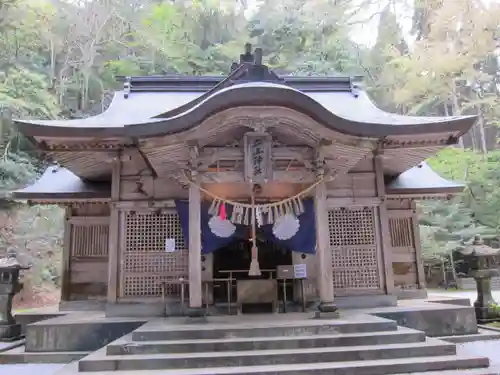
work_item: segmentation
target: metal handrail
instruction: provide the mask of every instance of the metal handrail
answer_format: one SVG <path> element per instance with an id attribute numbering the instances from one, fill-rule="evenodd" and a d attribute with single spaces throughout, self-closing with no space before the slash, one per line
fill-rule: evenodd
<path id="1" fill-rule="evenodd" d="M 221 270 L 217 272 L 223 273 L 227 273 L 229 274 L 229 278 L 234 279 L 233 276 L 234 273 L 248 273 L 248 270 Z M 272 279 L 273 274 L 277 272 L 277 270 L 275 269 L 262 269 L 259 271 L 264 272 L 269 272 L 270 276 L 269 278 Z"/>
<path id="2" fill-rule="evenodd" d="M 207 311 L 209 307 L 208 298 L 208 287 L 210 283 L 212 284 L 216 282 L 227 282 L 227 293 L 228 315 L 231 315 L 231 295 L 234 278 L 231 277 L 233 272 L 237 273 L 246 272 L 246 271 L 234 270 L 236 271 L 220 271 L 218 272 L 229 273 L 229 278 L 214 278 L 202 281 L 202 285 L 205 284 L 205 308 Z M 171 280 L 167 280 L 160 282 L 162 293 L 162 298 L 164 302 L 166 298 L 166 287 L 169 285 L 181 285 L 181 314 L 184 314 L 185 308 L 185 292 L 186 294 L 185 286 L 189 283 L 189 279 L 182 278 Z M 306 300 L 304 284 L 304 279 L 286 278 L 280 278 L 283 282 L 283 296 L 284 313 L 286 313 L 286 282 L 289 280 L 300 280 L 301 287 L 302 311 L 306 312 Z M 277 272 L 274 270 L 260 270 L 264 272 Z"/>
<path id="3" fill-rule="evenodd" d="M 202 284 L 205 284 L 205 307 L 207 311 L 209 306 L 208 301 L 208 287 L 210 283 L 213 284 L 216 282 L 226 282 L 227 284 L 227 299 L 228 311 L 228 315 L 231 315 L 231 302 L 232 282 L 236 279 L 226 278 L 213 278 L 211 279 L 202 281 Z"/>
<path id="4" fill-rule="evenodd" d="M 180 285 L 181 287 L 181 314 L 184 315 L 185 307 L 185 287 L 189 282 L 189 280 L 181 277 L 182 278 L 177 279 L 161 281 L 160 284 L 162 292 L 162 299 L 165 303 L 166 295 L 166 287 L 169 285 Z"/>

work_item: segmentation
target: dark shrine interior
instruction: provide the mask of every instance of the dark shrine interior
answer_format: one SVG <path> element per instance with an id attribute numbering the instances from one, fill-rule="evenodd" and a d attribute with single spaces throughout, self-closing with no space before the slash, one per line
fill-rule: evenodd
<path id="1" fill-rule="evenodd" d="M 218 250 L 213 253 L 213 270 L 214 278 L 221 279 L 228 279 L 229 273 L 223 271 L 244 271 L 242 272 L 233 272 L 231 277 L 235 280 L 263 279 L 270 278 L 270 273 L 264 270 L 273 270 L 272 274 L 272 278 L 276 278 L 276 268 L 280 265 L 293 265 L 292 252 L 288 249 L 265 239 L 261 234 L 257 233 L 258 260 L 262 272 L 261 276 L 248 276 L 248 270 L 250 266 L 252 242 L 251 237 L 243 239 L 237 239 L 226 246 Z M 227 303 L 227 283 L 223 282 L 218 282 L 214 287 L 214 303 Z M 293 300 L 293 284 L 288 280 L 287 291 L 287 300 Z M 236 281 L 233 281 L 233 285 L 231 293 L 231 301 L 236 301 L 237 294 L 236 285 Z M 279 300 L 283 300 L 283 290 L 282 281 L 279 280 L 278 295 Z M 254 306 L 254 312 L 262 312 L 267 309 L 271 306 Z"/>

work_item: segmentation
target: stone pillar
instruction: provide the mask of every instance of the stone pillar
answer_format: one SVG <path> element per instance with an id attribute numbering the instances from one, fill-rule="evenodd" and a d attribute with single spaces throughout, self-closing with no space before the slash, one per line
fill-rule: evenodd
<path id="1" fill-rule="evenodd" d="M 200 190 L 192 184 L 190 184 L 189 191 L 189 306 L 196 309 L 202 307 L 202 286 L 201 251 L 201 197 Z M 194 172 L 192 177 L 195 177 Z"/>
<path id="2" fill-rule="evenodd" d="M 317 248 L 316 246 L 317 276 L 317 287 L 320 300 L 320 303 L 318 308 L 320 312 L 333 312 L 337 309 L 334 303 L 333 272 L 332 265 L 332 254 L 330 246 L 328 221 L 327 200 L 327 189 L 326 185 L 323 181 L 315 189 L 314 202 L 315 212 L 316 234 Z"/>

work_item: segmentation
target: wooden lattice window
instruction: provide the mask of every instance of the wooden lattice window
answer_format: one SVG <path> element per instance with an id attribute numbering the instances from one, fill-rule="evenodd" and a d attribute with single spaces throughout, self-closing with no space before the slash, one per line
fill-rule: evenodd
<path id="1" fill-rule="evenodd" d="M 406 209 L 388 210 L 389 233 L 391 248 L 391 253 L 395 287 L 399 289 L 419 289 L 418 277 L 415 235 L 413 224 L 413 211 Z"/>
<path id="2" fill-rule="evenodd" d="M 89 225 L 71 224 L 71 257 L 79 258 L 83 258 L 108 257 L 109 226 L 108 224 L 96 225 Z"/>
<path id="3" fill-rule="evenodd" d="M 180 222 L 177 212 L 173 210 L 164 212 L 124 212 L 125 218 L 125 227 L 123 263 L 122 297 L 156 297 L 162 295 L 161 285 L 163 281 L 183 279 L 188 279 L 188 255 Z M 172 284 L 166 287 L 167 295 L 180 295 L 180 286 Z M 171 253 L 165 251 L 165 246 L 166 239 L 174 239 L 176 251 Z"/>
<path id="4" fill-rule="evenodd" d="M 352 290 L 376 290 L 381 289 L 380 270 L 376 240 L 374 208 L 370 207 L 352 209 L 336 208 L 328 212 L 328 220 L 330 239 L 330 245 L 332 252 L 333 281 L 336 292 Z"/>
<path id="5" fill-rule="evenodd" d="M 398 218 L 393 218 L 389 219 L 389 225 L 391 245 L 394 248 L 413 248 L 414 244 L 412 222 L 412 217 L 400 217 Z"/>

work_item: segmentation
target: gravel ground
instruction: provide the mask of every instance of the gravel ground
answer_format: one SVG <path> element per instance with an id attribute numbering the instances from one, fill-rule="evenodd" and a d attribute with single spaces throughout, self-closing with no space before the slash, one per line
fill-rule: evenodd
<path id="1" fill-rule="evenodd" d="M 500 367 L 500 340 L 494 340 L 490 341 L 482 341 L 466 343 L 461 344 L 457 344 L 457 353 L 464 355 L 472 355 L 485 356 L 490 358 L 490 366 L 495 368 Z"/>
<path id="2" fill-rule="evenodd" d="M 470 299 L 472 304 L 476 299 L 477 297 L 477 292 L 475 291 L 457 291 L 435 290 L 429 290 L 428 292 L 429 296 L 440 296 L 447 297 L 466 298 Z M 500 290 L 493 290 L 492 293 L 493 298 L 498 302 L 500 302 Z"/>

